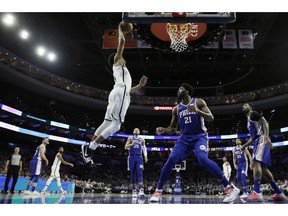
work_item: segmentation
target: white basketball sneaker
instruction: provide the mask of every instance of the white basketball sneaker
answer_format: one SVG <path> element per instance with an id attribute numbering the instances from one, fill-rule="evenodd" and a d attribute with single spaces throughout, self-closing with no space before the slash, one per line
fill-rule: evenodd
<path id="1" fill-rule="evenodd" d="M 139 190 L 138 196 L 145 196 L 143 187 L 142 189 Z"/>
<path id="2" fill-rule="evenodd" d="M 159 202 L 162 195 L 162 190 L 160 190 L 156 189 L 154 193 L 150 199 L 150 202 Z"/>
<path id="3" fill-rule="evenodd" d="M 235 185 L 231 183 L 231 185 L 228 185 L 224 190 L 225 197 L 223 201 L 225 203 L 229 203 L 235 201 L 240 192 L 240 188 L 239 190 Z"/>
<path id="4" fill-rule="evenodd" d="M 34 195 L 41 195 L 41 193 L 35 190 L 31 193 Z"/>
<path id="5" fill-rule="evenodd" d="M 242 192 L 244 193 L 240 196 L 240 200 L 241 199 L 245 200 L 249 195 L 250 194 L 246 193 Z"/>
<path id="6" fill-rule="evenodd" d="M 134 190 L 132 192 L 132 197 L 137 197 L 137 192 L 138 191 Z"/>
<path id="7" fill-rule="evenodd" d="M 31 191 L 29 190 L 25 190 L 24 189 L 23 194 L 27 195 L 31 194 Z"/>

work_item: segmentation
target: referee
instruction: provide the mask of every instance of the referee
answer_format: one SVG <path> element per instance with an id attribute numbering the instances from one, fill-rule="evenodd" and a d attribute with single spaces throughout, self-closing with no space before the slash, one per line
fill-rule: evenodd
<path id="1" fill-rule="evenodd" d="M 11 194 L 14 194 L 14 189 L 17 182 L 18 178 L 19 175 L 22 170 L 22 158 L 20 154 L 19 153 L 20 149 L 19 147 L 15 147 L 14 152 L 9 158 L 6 163 L 4 172 L 7 173 L 4 189 L 3 193 L 6 194 L 8 193 L 8 185 L 11 178 L 12 176 L 13 178 L 13 182 L 10 191 Z"/>

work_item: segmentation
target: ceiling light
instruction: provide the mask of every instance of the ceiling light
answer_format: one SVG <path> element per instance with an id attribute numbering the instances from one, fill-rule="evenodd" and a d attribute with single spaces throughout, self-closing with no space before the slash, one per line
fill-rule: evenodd
<path id="1" fill-rule="evenodd" d="M 39 56 L 43 56 L 45 54 L 46 50 L 44 47 L 38 47 L 36 51 Z"/>
<path id="2" fill-rule="evenodd" d="M 23 31 L 20 31 L 20 37 L 25 40 L 29 38 L 29 32 L 25 30 L 21 30 Z"/>
<path id="3" fill-rule="evenodd" d="M 56 59 L 56 55 L 55 54 L 51 52 L 52 53 L 48 53 L 47 57 L 49 61 L 54 61 Z"/>
<path id="4" fill-rule="evenodd" d="M 13 25 L 15 21 L 15 17 L 11 14 L 5 14 L 2 19 L 3 23 L 8 26 L 12 26 Z"/>

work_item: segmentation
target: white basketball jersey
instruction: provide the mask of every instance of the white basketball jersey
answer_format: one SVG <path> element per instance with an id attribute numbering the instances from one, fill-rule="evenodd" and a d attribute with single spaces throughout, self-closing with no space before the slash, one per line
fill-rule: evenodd
<path id="1" fill-rule="evenodd" d="M 119 87 L 125 87 L 126 85 L 126 92 L 130 92 L 132 85 L 132 80 L 129 71 L 126 66 L 113 66 L 113 75 L 115 83 L 114 88 Z"/>
<path id="2" fill-rule="evenodd" d="M 56 156 L 61 153 L 57 153 L 54 160 L 53 165 L 54 166 L 58 167 L 56 166 L 60 167 L 61 163 L 61 160 Z"/>
<path id="3" fill-rule="evenodd" d="M 232 170 L 230 165 L 229 162 L 225 162 L 223 165 L 223 171 L 225 175 L 226 175 L 230 174 Z"/>

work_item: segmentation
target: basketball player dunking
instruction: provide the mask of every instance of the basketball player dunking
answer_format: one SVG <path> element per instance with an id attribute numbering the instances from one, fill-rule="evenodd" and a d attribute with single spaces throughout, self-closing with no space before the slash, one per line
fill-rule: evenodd
<path id="1" fill-rule="evenodd" d="M 220 167 L 213 161 L 208 158 L 208 137 L 207 130 L 204 124 L 204 120 L 211 122 L 215 119 L 203 99 L 190 98 L 193 93 L 193 87 L 187 83 L 183 83 L 178 90 L 178 97 L 182 101 L 176 106 L 175 106 L 172 112 L 172 118 L 170 126 L 166 128 L 160 127 L 156 128 L 156 133 L 159 135 L 166 133 L 171 134 L 176 132 L 177 124 L 178 123 L 182 132 L 169 157 L 162 169 L 157 187 L 154 194 L 150 199 L 150 202 L 158 202 L 162 194 L 162 188 L 172 171 L 172 169 L 176 163 L 180 163 L 191 155 L 193 151 L 201 165 L 210 171 L 225 187 L 224 194 L 226 195 L 223 202 L 233 202 L 237 197 L 240 191 L 240 190 L 226 179 Z"/>
<path id="2" fill-rule="evenodd" d="M 124 47 L 125 43 L 125 39 L 124 35 L 132 31 L 133 26 L 129 23 L 120 22 L 118 26 L 118 34 L 119 34 L 117 51 L 114 57 L 113 71 L 114 81 L 115 83 L 113 89 L 109 95 L 107 108 L 103 123 L 98 127 L 91 141 L 88 145 L 82 145 L 81 150 L 81 154 L 83 159 L 85 163 L 93 162 L 92 157 L 93 152 L 103 140 L 114 134 L 116 132 L 120 130 L 121 125 L 124 121 L 127 110 L 130 104 L 130 95 L 136 92 L 146 85 L 148 77 L 144 76 L 140 79 L 139 84 L 133 87 L 132 86 L 132 81 L 129 70 L 126 66 L 126 62 L 123 56 Z M 131 25 L 127 32 L 122 30 L 123 24 L 127 25 Z"/>
<path id="3" fill-rule="evenodd" d="M 143 152 L 145 163 L 148 161 L 147 156 L 147 151 L 144 138 L 139 137 L 140 133 L 140 130 L 136 127 L 133 131 L 134 136 L 128 137 L 127 141 L 124 148 L 129 151 L 128 161 L 128 170 L 130 171 L 131 175 L 132 195 L 132 197 L 143 196 L 145 196 L 144 192 L 143 183 L 143 167 L 144 169 L 143 163 L 142 152 Z M 136 174 L 137 176 L 139 187 L 139 192 L 137 196 L 136 187 Z"/>
<path id="4" fill-rule="evenodd" d="M 253 169 L 252 164 L 252 158 L 250 153 L 248 149 L 246 148 L 243 152 L 240 148 L 242 142 L 240 139 L 236 139 L 236 146 L 233 150 L 232 148 L 233 162 L 234 168 L 236 169 L 237 173 L 236 172 L 236 177 L 238 182 L 241 186 L 243 194 L 239 197 L 242 199 L 246 199 L 248 196 L 247 186 L 248 166 L 248 159 L 249 157 L 250 167 L 251 171 Z"/>

